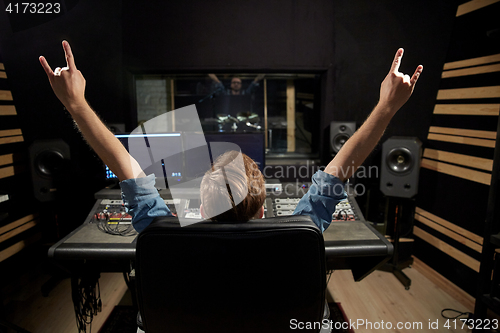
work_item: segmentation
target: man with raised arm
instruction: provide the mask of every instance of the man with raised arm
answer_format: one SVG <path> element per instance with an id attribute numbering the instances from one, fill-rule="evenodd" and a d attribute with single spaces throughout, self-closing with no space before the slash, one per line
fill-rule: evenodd
<path id="1" fill-rule="evenodd" d="M 242 82 L 241 78 L 237 77 L 233 77 L 231 80 L 230 88 L 226 89 L 223 84 L 218 78 L 215 74 L 207 74 L 215 83 L 215 87 L 216 91 L 221 92 L 227 95 L 251 95 L 258 86 L 260 81 L 264 78 L 265 74 L 259 74 L 251 83 L 246 89 L 242 89 Z"/>
<path id="2" fill-rule="evenodd" d="M 66 57 L 67 66 L 63 68 L 58 67 L 53 71 L 44 57 L 39 58 L 56 95 L 70 113 L 87 141 L 103 161 L 119 178 L 125 205 L 133 217 L 132 223 L 137 231 L 142 231 L 155 217 L 172 215 L 154 187 L 154 175 L 146 176 L 138 164 L 102 122 L 85 100 L 85 79 L 77 67 L 69 44 L 63 40 L 63 46 Z M 329 226 L 336 204 L 345 197 L 344 183 L 364 161 L 380 139 L 394 114 L 404 105 L 411 95 L 418 79 L 423 70 L 423 66 L 418 66 L 412 76 L 401 74 L 399 68 L 403 54 L 403 49 L 398 49 L 389 72 L 381 85 L 379 102 L 363 125 L 358 130 L 346 143 L 324 171 L 318 171 L 312 178 L 312 185 L 307 193 L 300 201 L 294 213 L 296 215 L 309 215 L 322 231 Z M 201 188 L 202 215 L 215 221 L 234 221 L 235 216 L 240 222 L 262 217 L 265 192 L 263 177 L 255 163 L 244 154 L 244 168 L 234 168 L 235 152 L 228 152 L 217 159 L 212 168 L 203 177 Z M 228 199 L 231 209 L 222 213 L 216 206 Z M 243 190 L 228 195 L 227 187 Z M 241 200 L 234 200 L 239 195 Z"/>

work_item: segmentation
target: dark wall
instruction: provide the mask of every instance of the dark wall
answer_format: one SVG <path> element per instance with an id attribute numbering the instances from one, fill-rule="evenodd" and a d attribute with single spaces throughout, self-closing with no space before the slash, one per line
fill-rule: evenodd
<path id="1" fill-rule="evenodd" d="M 122 99 L 123 97 L 121 71 L 122 66 L 121 7 L 121 1 L 80 1 L 63 15 L 44 23 L 32 27 L 26 22 L 25 29 L 17 24 L 16 15 L 7 16 L 6 12 L 2 10 L 0 14 L 0 47 L 19 115 L 24 116 L 28 139 L 51 136 L 59 137 L 66 128 L 67 120 L 63 116 L 61 103 L 55 98 L 44 72 L 38 61 L 39 55 L 44 55 L 53 68 L 66 65 L 61 43 L 64 38 L 71 43 L 75 56 L 77 66 L 84 74 L 87 81 L 87 97 L 90 102 L 106 119 L 117 120 L 121 119 Z"/>
<path id="2" fill-rule="evenodd" d="M 452 26 L 456 5 L 454 1 L 423 1 L 415 2 L 358 0 L 354 1 L 259 1 L 245 2 L 223 1 L 212 3 L 197 0 L 187 1 L 156 1 L 144 3 L 129 0 L 122 3 L 118 1 L 80 1 L 64 15 L 53 20 L 18 32 L 12 32 L 6 13 L 2 11 L 2 23 L 1 46 L 8 73 L 13 80 L 13 94 L 20 101 L 19 113 L 25 117 L 32 137 L 47 136 L 50 128 L 65 128 L 68 120 L 58 115 L 47 121 L 47 110 L 54 110 L 57 114 L 60 105 L 52 94 L 38 62 L 38 55 L 45 55 L 53 67 L 65 65 L 60 41 L 67 38 L 73 46 L 77 65 L 87 78 L 87 98 L 104 119 L 111 122 L 127 121 L 129 93 L 124 73 L 194 70 L 235 71 L 306 71 L 317 70 L 325 73 L 321 130 L 327 129 L 331 120 L 356 120 L 359 126 L 377 102 L 379 86 L 390 66 L 394 53 L 398 47 L 404 47 L 406 51 L 401 69 L 411 75 L 418 64 L 424 64 L 424 73 L 412 99 L 396 117 L 388 130 L 387 135 L 414 135 L 424 138 L 426 133 Z"/>
<path id="3" fill-rule="evenodd" d="M 355 120 L 360 126 L 377 102 L 379 87 L 389 68 L 396 49 L 403 46 L 406 50 L 401 70 L 411 75 L 418 64 L 423 64 L 425 68 L 413 98 L 395 118 L 385 137 L 396 135 L 417 136 L 423 140 L 426 136 L 457 7 L 456 1 L 423 1 L 415 2 L 358 0 L 354 1 L 267 1 L 239 2 L 226 1 L 211 3 L 196 1 L 139 5 L 129 1 L 124 7 L 124 67 L 133 72 L 194 70 L 233 71 L 305 71 L 318 70 L 324 73 L 322 117 L 318 127 L 322 134 L 322 157 L 324 164 L 329 161 L 328 127 L 331 120 Z"/>
<path id="4" fill-rule="evenodd" d="M 330 82 L 334 82 L 331 91 L 327 92 L 325 104 L 329 106 L 323 114 L 323 123 L 326 127 L 331 120 L 342 121 L 355 121 L 360 127 L 378 101 L 380 84 L 389 70 L 396 51 L 399 47 L 403 47 L 405 51 L 400 68 L 401 72 L 412 75 L 419 64 L 424 66 L 423 72 L 410 99 L 393 118 L 381 140 L 364 164 L 366 166 L 381 166 L 381 146 L 384 141 L 393 136 L 417 136 L 426 146 L 426 139 L 431 120 L 436 97 L 454 23 L 458 1 L 381 1 L 357 0 L 355 1 L 335 1 L 333 22 L 335 34 L 334 70 Z M 384 223 L 385 200 L 379 189 L 379 175 L 373 173 L 368 177 L 357 178 L 356 182 L 364 184 L 365 194 L 358 198 L 358 202 L 370 221 Z M 323 156 L 328 156 L 328 147 L 323 147 Z M 328 162 L 328 157 L 323 162 Z"/>
<path id="5" fill-rule="evenodd" d="M 0 49 L 27 147 L 36 139 L 61 138 L 69 144 L 71 149 L 71 162 L 70 178 L 74 183 L 53 206 L 65 233 L 73 227 L 82 223 L 93 203 L 93 193 L 104 186 L 102 164 L 77 132 L 71 119 L 53 93 L 46 76 L 37 58 L 44 54 L 52 68 L 66 66 L 61 40 L 66 39 L 72 44 L 77 66 L 85 75 L 87 82 L 87 98 L 106 121 L 118 121 L 123 118 L 122 64 L 121 37 L 121 1 L 71 1 L 73 6 L 64 7 L 65 14 L 46 20 L 39 19 L 43 14 L 34 14 L 37 18 L 29 19 L 28 14 L 7 15 L 0 2 Z M 49 206 L 43 205 L 41 209 Z"/>
<path id="6" fill-rule="evenodd" d="M 324 70 L 333 63 L 334 35 L 333 27 L 334 3 L 327 0 L 305 1 L 295 1 L 283 0 L 267 1 L 261 0 L 244 2 L 238 1 L 221 1 L 213 2 L 190 0 L 140 3 L 133 1 L 128 1 L 124 8 L 124 42 L 125 66 L 141 70 L 170 70 L 189 69 L 204 70 L 211 69 L 224 71 L 241 70 L 260 71 L 258 70 L 317 69 Z"/>
<path id="7" fill-rule="evenodd" d="M 331 96 L 334 108 L 331 118 L 344 121 L 356 121 L 358 125 L 362 124 L 377 102 L 380 84 L 390 67 L 396 51 L 400 46 L 405 49 L 400 71 L 411 76 L 420 63 L 425 67 L 410 101 L 397 113 L 387 130 L 381 142 L 392 136 L 418 136 L 422 141 L 426 138 L 452 29 L 457 6 L 456 1 L 380 1 L 358 0 L 353 2 L 336 1 L 334 14 L 335 30 L 335 65 L 334 88 Z"/>

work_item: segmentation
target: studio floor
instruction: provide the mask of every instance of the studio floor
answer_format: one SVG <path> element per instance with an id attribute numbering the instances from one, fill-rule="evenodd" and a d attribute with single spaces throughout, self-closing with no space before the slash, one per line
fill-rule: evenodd
<path id="1" fill-rule="evenodd" d="M 446 320 L 441 315 L 441 310 L 449 308 L 465 312 L 473 310 L 475 300 L 416 258 L 413 267 L 403 270 L 412 280 L 411 290 L 406 290 L 391 273 L 376 271 L 360 282 L 353 281 L 350 271 L 336 271 L 332 274 L 328 286 L 329 293 L 335 302 L 340 302 L 343 309 L 349 319 L 357 324 L 354 328 L 355 333 L 369 332 L 471 332 L 460 328 L 461 325 L 457 324 L 458 329 L 444 327 Z M 9 298 L 9 302 L 5 307 L 7 311 L 6 317 L 13 323 L 33 333 L 78 333 L 71 297 L 69 278 L 61 280 L 50 293 L 48 297 L 43 297 L 39 288 L 51 277 L 43 274 L 21 278 Z M 100 287 L 103 306 L 102 311 L 93 320 L 91 332 L 98 332 L 114 306 L 127 301 L 127 288 L 121 273 L 102 273 L 100 281 Z M 387 329 L 389 322 L 393 329 Z M 397 329 L 398 322 L 402 329 Z"/>

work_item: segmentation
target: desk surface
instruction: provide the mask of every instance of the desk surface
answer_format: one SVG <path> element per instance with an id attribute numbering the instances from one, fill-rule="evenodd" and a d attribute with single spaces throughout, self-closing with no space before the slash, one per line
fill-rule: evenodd
<path id="1" fill-rule="evenodd" d="M 366 222 L 362 221 L 343 221 L 341 222 L 333 222 L 323 234 L 325 242 L 325 252 L 328 270 L 337 269 L 351 269 L 355 280 L 359 281 L 385 262 L 391 257 L 393 250 L 392 244 Z M 90 222 L 93 210 L 83 224 L 49 249 L 49 257 L 62 264 L 65 262 L 82 260 L 89 261 L 131 261 L 135 259 L 135 236 L 117 236 L 106 234 L 97 228 L 97 224 Z M 99 199 L 94 207 L 99 206 Z"/>

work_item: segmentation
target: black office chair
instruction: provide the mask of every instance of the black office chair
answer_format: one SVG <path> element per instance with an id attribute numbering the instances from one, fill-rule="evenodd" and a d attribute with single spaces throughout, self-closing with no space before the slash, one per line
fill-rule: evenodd
<path id="1" fill-rule="evenodd" d="M 136 278 L 139 310 L 146 333 L 165 332 L 216 332 L 220 333 L 229 332 L 288 332 L 298 322 L 322 322 L 325 300 L 326 276 L 323 236 L 308 216 L 288 216 L 232 224 L 226 223 L 202 222 L 181 228 L 176 218 L 157 218 L 138 236 L 136 258 Z"/>

